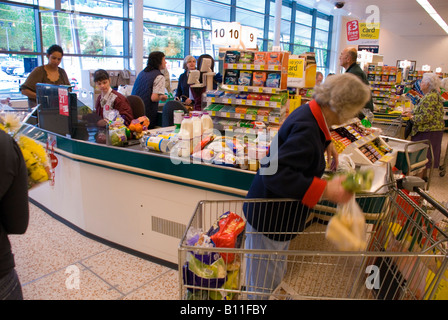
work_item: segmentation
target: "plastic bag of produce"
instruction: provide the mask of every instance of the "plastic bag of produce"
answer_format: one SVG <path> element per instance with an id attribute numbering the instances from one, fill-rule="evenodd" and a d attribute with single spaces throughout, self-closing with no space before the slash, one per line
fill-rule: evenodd
<path id="1" fill-rule="evenodd" d="M 354 193 L 362 192 L 365 191 L 369 191 L 372 186 L 374 176 L 374 172 L 370 168 L 366 170 L 362 171 L 351 172 L 347 174 L 347 177 L 342 184 L 345 189 Z"/>
<path id="2" fill-rule="evenodd" d="M 245 222 L 242 217 L 232 212 L 228 211 L 222 215 L 219 219 L 209 230 L 208 234 L 216 247 L 227 248 L 236 248 L 241 246 L 243 236 L 245 228 Z M 233 261 L 235 257 L 235 253 L 222 253 L 221 255 L 226 263 L 229 263 Z"/>
<path id="3" fill-rule="evenodd" d="M 326 238 L 337 247 L 340 251 L 356 251 L 365 250 L 366 246 L 366 224 L 364 215 L 354 196 L 350 201 L 342 205 L 338 205 L 336 215 L 331 218 L 326 229 Z"/>
<path id="4" fill-rule="evenodd" d="M 215 253 L 211 253 L 208 255 L 196 255 L 188 252 L 187 262 L 183 268 L 183 279 L 185 284 L 206 288 L 219 288 L 223 286 L 226 280 L 227 271 L 225 262 L 219 254 Z"/>

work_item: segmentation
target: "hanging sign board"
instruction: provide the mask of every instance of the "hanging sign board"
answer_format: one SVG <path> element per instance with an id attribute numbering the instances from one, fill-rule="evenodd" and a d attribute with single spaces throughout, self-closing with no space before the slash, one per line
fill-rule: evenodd
<path id="1" fill-rule="evenodd" d="M 69 116 L 68 96 L 68 89 L 63 88 L 59 88 L 58 90 L 59 106 L 59 112 L 60 114 L 65 116 Z"/>
<path id="2" fill-rule="evenodd" d="M 361 22 L 357 20 L 347 22 L 346 26 L 347 40 L 348 45 L 379 45 L 379 41 L 380 23 L 370 23 L 368 26 L 366 22 Z"/>
<path id="3" fill-rule="evenodd" d="M 237 22 L 213 22 L 212 27 L 212 44 L 217 45 L 223 45 L 238 48 L 249 49 L 256 48 L 257 42 L 257 37 L 258 29 L 250 27 L 242 26 Z"/>

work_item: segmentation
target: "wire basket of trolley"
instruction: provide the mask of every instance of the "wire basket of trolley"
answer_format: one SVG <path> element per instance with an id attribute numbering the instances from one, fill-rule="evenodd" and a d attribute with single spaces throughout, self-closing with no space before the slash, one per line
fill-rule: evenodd
<path id="1" fill-rule="evenodd" d="M 258 199 L 207 201 L 199 201 L 179 246 L 179 278 L 181 299 L 209 299 L 213 300 L 232 299 L 401 299 L 448 299 L 447 244 L 446 209 L 422 190 L 423 180 L 415 177 L 405 177 L 403 181 L 393 181 L 372 192 L 357 194 L 354 200 L 362 212 L 362 218 L 351 216 L 352 221 L 343 221 L 340 208 L 322 200 L 310 212 L 296 212 L 302 209 L 295 200 L 283 199 Z M 291 239 L 286 250 L 258 250 L 245 248 L 248 237 L 286 238 Z M 299 231 L 287 231 L 288 227 L 280 231 L 268 231 L 292 217 L 300 217 L 298 221 L 289 220 L 293 225 L 299 225 Z M 248 221 L 254 214 L 271 217 L 255 227 L 247 228 Z M 361 236 L 353 230 L 357 228 Z M 404 190 L 403 185 L 412 191 Z M 343 224 L 351 225 L 352 230 Z"/>

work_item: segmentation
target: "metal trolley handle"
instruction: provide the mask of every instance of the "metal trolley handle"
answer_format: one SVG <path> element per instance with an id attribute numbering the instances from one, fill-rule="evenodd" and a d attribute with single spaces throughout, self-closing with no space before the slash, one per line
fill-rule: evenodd
<path id="1" fill-rule="evenodd" d="M 427 201 L 439 211 L 446 217 L 448 218 L 448 210 L 439 202 L 422 189 L 425 185 L 425 181 L 422 179 L 418 177 L 414 176 L 408 176 L 402 179 L 402 187 L 408 191 L 413 191 L 417 193 L 423 198 Z"/>

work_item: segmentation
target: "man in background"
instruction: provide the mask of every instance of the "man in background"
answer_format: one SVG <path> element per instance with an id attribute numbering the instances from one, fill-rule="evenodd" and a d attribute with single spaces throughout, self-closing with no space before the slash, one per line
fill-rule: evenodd
<path id="1" fill-rule="evenodd" d="M 348 47 L 343 50 L 339 58 L 340 65 L 346 70 L 346 73 L 351 73 L 359 77 L 365 84 L 370 85 L 369 81 L 367 80 L 367 76 L 365 73 L 357 63 L 357 49 L 353 47 Z M 373 101 L 371 97 L 367 103 L 364 108 L 366 108 L 373 112 L 374 110 Z M 360 119 L 365 118 L 361 111 L 360 116 L 359 114 Z"/>

